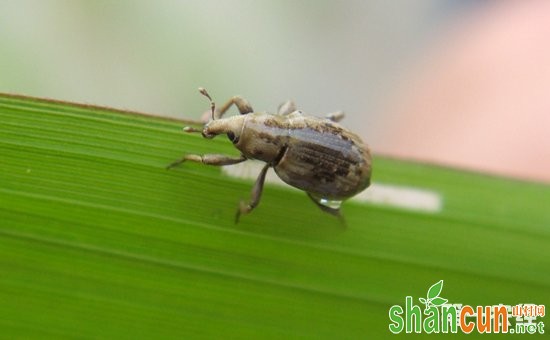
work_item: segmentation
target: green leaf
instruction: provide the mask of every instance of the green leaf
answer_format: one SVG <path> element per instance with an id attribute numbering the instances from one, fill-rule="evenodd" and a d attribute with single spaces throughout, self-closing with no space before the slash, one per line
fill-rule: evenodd
<path id="1" fill-rule="evenodd" d="M 433 305 L 438 306 L 442 305 L 448 302 L 448 300 L 440 297 L 437 297 L 433 299 L 432 298 L 431 302 Z"/>
<path id="2" fill-rule="evenodd" d="M 441 280 L 429 287 L 428 293 L 427 295 L 430 300 L 435 298 L 436 297 L 440 294 L 443 287 L 443 280 Z"/>
<path id="3" fill-rule="evenodd" d="M 428 303 L 425 301 L 427 300 L 423 298 L 419 298 L 419 301 L 424 304 Z"/>
<path id="4" fill-rule="evenodd" d="M 550 186 L 524 182 L 374 156 L 374 183 L 433 191 L 442 197 L 443 206 L 439 212 L 409 210 L 388 205 L 349 201 L 342 205 L 348 228 L 343 230 L 338 220 L 320 210 L 301 192 L 286 187 L 267 184 L 258 209 L 234 223 L 235 212 L 240 198 L 248 198 L 254 179 L 237 179 L 224 174 L 219 168 L 190 163 L 169 171 L 164 167 L 185 153 L 211 153 L 239 155 L 227 138 L 204 139 L 198 134 L 183 134 L 184 122 L 99 108 L 0 94 L 0 328 L 4 338 L 268 338 L 380 338 L 388 335 L 388 309 L 394 304 L 405 306 L 405 297 L 424 289 L 426 283 L 444 278 L 449 301 L 476 304 L 532 302 L 542 304 L 550 300 L 550 271 L 540 269 L 550 267 L 550 209 L 540 202 L 550 202 Z M 425 235 L 439 235 L 437 244 Z"/>

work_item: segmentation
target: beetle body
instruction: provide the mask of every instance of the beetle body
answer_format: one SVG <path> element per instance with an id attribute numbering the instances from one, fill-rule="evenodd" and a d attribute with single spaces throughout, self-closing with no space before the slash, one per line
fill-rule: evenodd
<path id="1" fill-rule="evenodd" d="M 355 195 L 369 186 L 371 174 L 371 157 L 369 149 L 358 136 L 336 122 L 342 115 L 325 118 L 310 116 L 294 108 L 292 101 L 282 105 L 278 114 L 254 113 L 249 104 L 240 97 L 234 97 L 219 112 L 215 112 L 215 107 L 212 101 L 212 119 L 200 130 L 185 128 L 189 132 L 201 132 L 205 138 L 212 138 L 220 134 L 226 134 L 241 154 L 241 158 L 230 158 L 226 156 L 207 155 L 203 156 L 189 155 L 171 165 L 178 164 L 185 160 L 199 161 L 206 164 L 219 165 L 233 164 L 249 159 L 254 159 L 267 162 L 253 190 L 251 203 L 247 204 L 242 202 L 237 213 L 237 220 L 241 213 L 248 213 L 258 204 L 266 171 L 271 166 L 283 181 L 292 186 L 305 191 L 322 210 L 340 216 L 339 204 L 331 207 L 325 202 L 342 201 Z M 237 105 L 242 115 L 220 118 L 223 114 L 231 104 Z M 208 93 L 200 91 L 209 98 Z"/>
<path id="2" fill-rule="evenodd" d="M 254 113 L 215 120 L 206 125 L 202 133 L 206 135 L 225 133 L 246 158 L 260 160 L 270 164 L 281 179 L 288 184 L 320 198 L 331 200 L 343 200 L 351 197 L 365 189 L 370 184 L 371 166 L 370 152 L 358 136 L 333 121 L 305 115 L 299 110 L 287 115 L 278 115 L 263 113 Z"/>

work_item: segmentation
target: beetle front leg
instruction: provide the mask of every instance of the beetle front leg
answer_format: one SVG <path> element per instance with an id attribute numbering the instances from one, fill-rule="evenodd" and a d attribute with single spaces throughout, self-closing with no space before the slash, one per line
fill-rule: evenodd
<path id="1" fill-rule="evenodd" d="M 271 165 L 270 164 L 266 164 L 261 171 L 257 179 L 251 192 L 251 199 L 248 204 L 241 200 L 236 214 L 235 223 L 238 223 L 241 214 L 246 214 L 252 211 L 259 203 L 263 189 L 264 184 L 267 171 Z"/>
<path id="2" fill-rule="evenodd" d="M 219 110 L 220 111 L 215 112 L 214 119 L 218 119 L 222 117 L 225 112 L 233 105 L 237 106 L 238 109 L 241 115 L 247 114 L 253 112 L 253 109 L 250 104 L 247 100 L 239 96 L 234 96 L 228 100 Z"/>
<path id="3" fill-rule="evenodd" d="M 177 166 L 186 161 L 190 161 L 197 162 L 208 165 L 220 166 L 236 164 L 248 160 L 242 155 L 238 157 L 216 154 L 206 154 L 204 155 L 188 154 L 168 165 L 166 168 L 170 169 Z"/>
<path id="4" fill-rule="evenodd" d="M 216 110 L 216 106 L 214 102 L 209 94 L 205 88 L 199 87 L 199 92 L 210 100 L 212 120 L 220 119 L 223 115 L 232 105 L 236 105 L 241 115 L 242 115 L 254 112 L 252 108 L 248 101 L 240 96 L 234 96 L 227 101 L 219 110 Z"/>

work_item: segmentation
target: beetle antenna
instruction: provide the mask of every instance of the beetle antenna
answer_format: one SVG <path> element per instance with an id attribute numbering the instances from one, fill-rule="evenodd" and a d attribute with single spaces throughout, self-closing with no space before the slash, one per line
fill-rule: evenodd
<path id="1" fill-rule="evenodd" d="M 211 117 L 213 121 L 215 118 L 214 111 L 215 113 L 215 104 L 211 97 L 210 96 L 205 88 L 199 87 L 199 92 L 210 100 L 211 110 Z"/>

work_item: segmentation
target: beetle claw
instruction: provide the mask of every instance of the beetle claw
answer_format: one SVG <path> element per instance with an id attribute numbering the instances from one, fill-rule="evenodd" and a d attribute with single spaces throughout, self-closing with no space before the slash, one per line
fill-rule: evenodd
<path id="1" fill-rule="evenodd" d="M 179 159 L 171 163 L 164 168 L 167 170 L 169 170 L 180 165 L 181 164 L 187 160 L 185 159 Z"/>
<path id="2" fill-rule="evenodd" d="M 238 207 L 235 218 L 235 223 L 236 225 L 239 221 L 241 214 L 245 214 L 249 213 L 252 209 L 252 207 L 248 204 L 247 204 L 242 200 L 241 200 Z"/>

